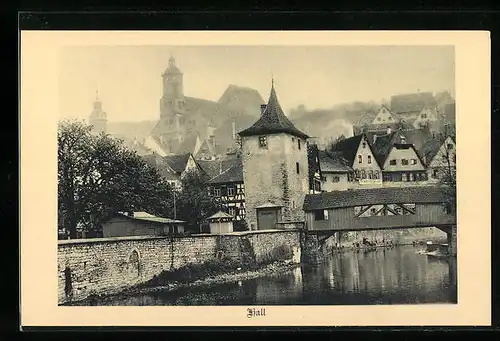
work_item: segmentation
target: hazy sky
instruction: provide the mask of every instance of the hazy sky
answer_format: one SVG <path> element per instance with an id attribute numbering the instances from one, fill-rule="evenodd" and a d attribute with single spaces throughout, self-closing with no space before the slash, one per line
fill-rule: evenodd
<path id="1" fill-rule="evenodd" d="M 307 108 L 327 108 L 337 104 L 353 101 L 379 101 L 394 94 L 422 91 L 449 91 L 454 95 L 455 72 L 453 47 L 418 47 L 414 46 L 358 47 L 348 46 L 326 47 L 227 47 L 112 46 L 108 47 L 67 47 L 62 51 L 60 66 L 60 117 L 87 118 L 91 111 L 97 88 L 109 121 L 131 121 L 154 120 L 159 118 L 159 103 L 162 93 L 161 74 L 167 68 L 170 55 L 174 56 L 178 66 L 184 74 L 184 95 L 217 101 L 229 84 L 252 87 L 260 92 L 263 98 L 267 101 L 273 74 L 279 100 L 286 112 L 300 104 L 305 104 Z"/>

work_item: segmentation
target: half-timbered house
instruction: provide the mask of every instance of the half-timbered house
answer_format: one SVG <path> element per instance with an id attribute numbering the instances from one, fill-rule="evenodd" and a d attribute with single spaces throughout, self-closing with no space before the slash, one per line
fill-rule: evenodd
<path id="1" fill-rule="evenodd" d="M 212 178 L 208 183 L 208 195 L 216 198 L 219 202 L 221 206 L 221 210 L 232 216 L 236 221 L 244 220 L 246 215 L 245 200 L 245 191 L 244 187 L 242 163 L 240 158 L 231 159 L 231 165 L 226 170 Z"/>
<path id="2" fill-rule="evenodd" d="M 437 182 L 448 173 L 450 175 L 454 173 L 456 168 L 456 147 L 454 139 L 450 136 L 439 136 L 427 141 L 421 149 L 421 153 L 427 165 L 428 178 L 430 182 Z"/>

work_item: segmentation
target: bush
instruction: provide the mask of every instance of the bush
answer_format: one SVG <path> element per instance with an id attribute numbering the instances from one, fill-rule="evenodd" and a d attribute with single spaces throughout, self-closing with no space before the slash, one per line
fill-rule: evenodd
<path id="1" fill-rule="evenodd" d="M 188 264 L 182 267 L 172 271 L 165 271 L 144 285 L 156 286 L 174 282 L 187 283 L 193 282 L 197 280 L 215 276 L 226 273 L 229 273 L 236 270 L 238 266 L 237 264 L 229 260 L 212 260 L 199 264 Z"/>

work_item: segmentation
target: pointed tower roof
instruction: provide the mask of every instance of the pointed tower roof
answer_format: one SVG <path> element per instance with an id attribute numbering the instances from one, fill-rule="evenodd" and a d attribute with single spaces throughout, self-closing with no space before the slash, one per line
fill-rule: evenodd
<path id="1" fill-rule="evenodd" d="M 249 136 L 274 133 L 286 133 L 307 139 L 309 136 L 297 129 L 294 125 L 285 115 L 278 100 L 274 86 L 274 80 L 273 82 L 269 98 L 269 99 L 266 107 L 260 118 L 250 127 L 238 133 L 241 136 Z"/>
<path id="2" fill-rule="evenodd" d="M 175 58 L 171 55 L 169 59 L 169 65 L 167 69 L 165 71 L 163 75 L 170 74 L 182 74 L 182 73 L 176 64 Z"/>

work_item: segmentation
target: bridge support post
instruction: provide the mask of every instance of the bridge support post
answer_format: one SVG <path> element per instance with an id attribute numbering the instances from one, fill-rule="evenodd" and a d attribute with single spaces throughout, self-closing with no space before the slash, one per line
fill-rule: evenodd
<path id="1" fill-rule="evenodd" d="M 307 264 L 313 265 L 321 263 L 324 259 L 324 255 L 321 249 L 319 240 L 317 235 L 310 233 L 307 231 L 303 231 L 302 234 L 301 249 L 302 247 L 301 254 L 301 262 Z"/>
<path id="2" fill-rule="evenodd" d="M 448 254 L 452 256 L 456 256 L 457 252 L 457 240 L 456 231 L 457 233 L 456 225 L 452 225 L 451 227 L 450 225 L 450 232 L 447 232 Z"/>

